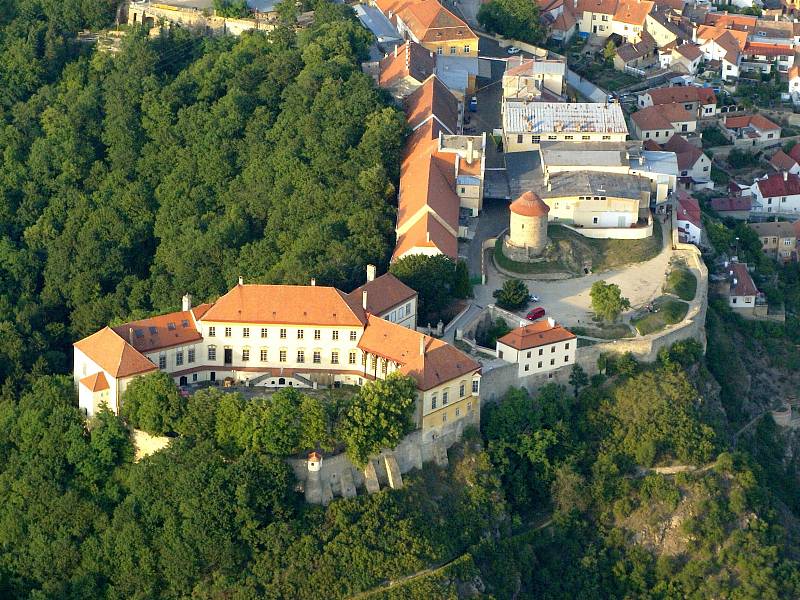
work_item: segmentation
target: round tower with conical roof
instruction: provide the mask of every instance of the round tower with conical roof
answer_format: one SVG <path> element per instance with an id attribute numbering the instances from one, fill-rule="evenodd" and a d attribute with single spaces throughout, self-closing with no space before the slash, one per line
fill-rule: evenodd
<path id="1" fill-rule="evenodd" d="M 537 194 L 531 191 L 527 191 L 510 205 L 510 232 L 506 242 L 509 246 L 526 250 L 526 254 L 529 258 L 541 255 L 548 243 L 547 230 L 549 207 Z"/>

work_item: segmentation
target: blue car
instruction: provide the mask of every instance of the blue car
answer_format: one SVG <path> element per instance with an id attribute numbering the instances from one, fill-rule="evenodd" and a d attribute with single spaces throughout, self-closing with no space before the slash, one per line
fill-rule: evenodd
<path id="1" fill-rule="evenodd" d="M 478 104 L 477 103 L 477 98 L 478 97 L 474 96 L 470 99 L 469 104 L 469 111 L 472 112 L 476 112 Z"/>

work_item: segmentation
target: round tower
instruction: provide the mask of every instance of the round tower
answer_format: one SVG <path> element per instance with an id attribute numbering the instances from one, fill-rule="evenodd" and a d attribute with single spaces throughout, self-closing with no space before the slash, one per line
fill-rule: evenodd
<path id="1" fill-rule="evenodd" d="M 510 246 L 527 249 L 528 255 L 539 256 L 548 244 L 547 233 L 548 215 L 550 208 L 537 194 L 528 190 L 510 205 L 510 233 L 507 241 Z"/>

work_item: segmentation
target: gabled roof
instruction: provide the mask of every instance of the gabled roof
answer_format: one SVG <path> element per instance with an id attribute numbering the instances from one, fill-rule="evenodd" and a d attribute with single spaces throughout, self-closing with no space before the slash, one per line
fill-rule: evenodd
<path id="1" fill-rule="evenodd" d="M 391 273 L 386 273 L 353 290 L 348 296 L 352 303 L 361 303 L 363 299 L 363 292 L 367 291 L 367 313 L 379 315 L 392 308 L 417 296 L 417 292 L 405 284 Z"/>
<path id="2" fill-rule="evenodd" d="M 772 197 L 796 195 L 800 194 L 800 178 L 797 174 L 782 172 L 784 173 L 771 173 L 766 178 L 757 180 L 756 183 L 763 198 Z"/>
<path id="3" fill-rule="evenodd" d="M 755 16 L 735 14 L 724 12 L 714 11 L 707 14 L 705 18 L 704 24 L 724 28 L 742 31 L 754 31 L 758 20 Z"/>
<path id="4" fill-rule="evenodd" d="M 718 212 L 733 212 L 750 211 L 752 204 L 752 198 L 749 196 L 740 196 L 738 197 L 728 197 L 711 199 L 709 203 L 712 208 Z"/>
<path id="5" fill-rule="evenodd" d="M 178 311 L 130 322 L 113 327 L 114 331 L 140 352 L 144 353 L 201 340 L 202 336 L 196 329 L 192 311 Z"/>
<path id="6" fill-rule="evenodd" d="M 342 292 L 332 287 L 318 286 L 242 284 L 236 286 L 220 298 L 201 320 L 207 322 L 264 323 L 333 326 L 362 326 L 365 321 L 364 312 L 359 302 L 353 302 Z"/>
<path id="7" fill-rule="evenodd" d="M 545 319 L 513 330 L 497 340 L 498 342 L 511 347 L 517 350 L 526 350 L 532 348 L 575 339 L 576 335 L 550 319 Z"/>
<path id="8" fill-rule="evenodd" d="M 693 61 L 702 56 L 702 52 L 697 44 L 686 42 L 675 48 L 675 51 L 691 61 Z"/>
<path id="9" fill-rule="evenodd" d="M 704 154 L 701 149 L 687 141 L 683 136 L 677 134 L 672 136 L 668 142 L 663 145 L 663 149 L 675 153 L 680 171 L 691 169 Z"/>
<path id="10" fill-rule="evenodd" d="M 393 254 L 393 260 L 397 260 L 410 251 L 417 248 L 422 249 L 433 249 L 455 260 L 458 255 L 458 238 L 445 228 L 430 212 L 419 219 L 403 234 L 398 239 Z"/>
<path id="11" fill-rule="evenodd" d="M 584 12 L 591 12 L 612 15 L 617 11 L 618 0 L 578 0 L 576 8 L 576 14 L 581 14 Z"/>
<path id="12" fill-rule="evenodd" d="M 690 195 L 684 192 L 678 192 L 678 209 L 676 217 L 678 221 L 686 221 L 699 228 L 702 228 L 701 211 L 697 199 Z"/>
<path id="13" fill-rule="evenodd" d="M 475 34 L 466 23 L 451 12 L 436 0 L 376 0 L 376 4 L 381 11 L 388 16 L 391 14 L 393 19 L 400 18 L 413 33 L 415 37 L 423 42 L 442 42 L 452 40 L 471 40 L 476 38 Z"/>
<path id="14" fill-rule="evenodd" d="M 459 109 L 459 103 L 457 99 L 436 75 L 430 75 L 424 83 L 404 100 L 404 108 L 409 125 L 414 129 L 433 116 L 451 133 L 457 134 Z"/>
<path id="15" fill-rule="evenodd" d="M 696 117 L 690 113 L 680 104 L 663 104 L 665 105 L 652 106 L 641 109 L 634 113 L 631 117 L 641 131 L 650 130 L 656 130 L 669 129 L 673 127 L 672 123 L 695 121 Z"/>
<path id="16" fill-rule="evenodd" d="M 382 319 L 369 314 L 365 330 L 358 343 L 358 348 L 401 365 L 399 372 L 414 378 L 419 389 L 425 391 L 461 377 L 470 375 L 480 369 L 480 365 L 458 349 L 442 341 Z"/>
<path id="17" fill-rule="evenodd" d="M 550 28 L 554 31 L 559 31 L 566 32 L 572 29 L 576 23 L 576 18 L 571 9 L 565 8 L 553 22 Z"/>
<path id="18" fill-rule="evenodd" d="M 619 0 L 616 10 L 613 17 L 613 21 L 639 26 L 643 26 L 647 16 L 654 9 L 654 2 L 647 0 Z"/>
<path id="19" fill-rule="evenodd" d="M 623 44 L 617 48 L 617 55 L 625 63 L 653 54 L 657 47 L 657 44 L 653 38 L 648 32 L 644 31 L 639 42 L 630 42 Z"/>
<path id="20" fill-rule="evenodd" d="M 786 55 L 786 56 L 794 54 L 794 51 L 792 47 L 788 45 L 772 44 L 752 42 L 748 41 L 743 50 L 742 53 L 748 56 L 764 56 L 774 58 L 774 57 Z"/>
<path id="21" fill-rule="evenodd" d="M 748 127 L 754 127 L 762 131 L 771 131 L 779 129 L 781 127 L 760 114 L 756 114 L 754 115 L 748 115 L 731 117 L 727 117 L 724 122 L 725 127 L 729 129 L 738 129 Z"/>
<path id="22" fill-rule="evenodd" d="M 784 221 L 770 221 L 766 222 L 749 224 L 749 227 L 760 236 L 764 236 L 788 238 L 797 238 L 797 224 Z"/>
<path id="23" fill-rule="evenodd" d="M 421 83 L 434 74 L 436 63 L 435 55 L 424 47 L 411 40 L 409 40 L 401 46 L 397 46 L 394 51 L 387 54 L 379 63 L 379 74 L 378 83 L 380 87 L 390 87 L 400 80 L 410 77 Z"/>
<path id="24" fill-rule="evenodd" d="M 735 262 L 730 264 L 729 268 L 733 273 L 730 284 L 730 295 L 739 297 L 744 296 L 754 296 L 758 294 L 758 291 L 747 268 L 747 264 Z"/>
<path id="25" fill-rule="evenodd" d="M 156 366 L 109 327 L 105 327 L 97 332 L 73 344 L 74 347 L 80 351 L 114 378 L 120 378 L 156 370 Z"/>
<path id="26" fill-rule="evenodd" d="M 111 388 L 110 387 L 104 374 L 102 371 L 85 377 L 80 380 L 80 384 L 93 392 L 103 391 Z"/>
<path id="27" fill-rule="evenodd" d="M 800 144 L 795 144 L 790 150 L 788 153 L 789 156 L 799 163 L 800 163 Z"/>
<path id="28" fill-rule="evenodd" d="M 677 86 L 673 87 L 663 87 L 650 89 L 644 92 L 650 96 L 654 105 L 659 105 L 690 102 L 698 102 L 702 104 L 715 104 L 717 100 L 713 89 L 693 86 Z"/>
<path id="29" fill-rule="evenodd" d="M 778 171 L 788 171 L 797 166 L 798 162 L 793 158 L 781 150 L 779 150 L 770 158 L 770 164 Z"/>

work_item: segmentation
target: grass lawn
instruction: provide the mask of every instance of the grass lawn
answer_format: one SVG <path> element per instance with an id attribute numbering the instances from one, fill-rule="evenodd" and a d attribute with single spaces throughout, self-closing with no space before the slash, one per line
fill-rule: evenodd
<path id="1" fill-rule="evenodd" d="M 642 316 L 634 318 L 631 322 L 636 328 L 640 335 L 647 335 L 662 330 L 668 325 L 678 323 L 684 319 L 689 307 L 688 303 L 670 298 L 663 298 L 663 297 L 654 301 L 654 305 L 659 309 L 656 313 L 645 312 Z"/>
<path id="2" fill-rule="evenodd" d="M 598 323 L 596 327 L 586 327 L 580 326 L 574 327 L 570 327 L 570 331 L 579 336 L 584 336 L 610 340 L 617 339 L 634 337 L 634 333 L 628 325 L 623 323 L 609 323 L 611 324 Z"/>
<path id="3" fill-rule="evenodd" d="M 504 255 L 502 250 L 503 242 L 503 238 L 498 238 L 494 251 L 494 260 L 501 268 L 515 273 L 524 274 L 547 273 L 556 273 L 569 272 L 571 271 L 559 262 L 544 261 L 532 263 L 527 263 L 515 261 Z"/>
<path id="4" fill-rule="evenodd" d="M 683 300 L 690 301 L 694 299 L 697 287 L 697 280 L 694 274 L 689 270 L 682 268 L 676 268 L 671 271 L 667 279 L 664 291 L 668 293 L 674 294 Z"/>
<path id="5" fill-rule="evenodd" d="M 658 255 L 662 248 L 662 234 L 660 221 L 654 220 L 653 235 L 647 238 L 634 240 L 590 239 L 559 225 L 550 225 L 548 229 L 548 236 L 553 240 L 567 239 L 590 249 L 592 269 L 595 273 L 628 264 L 646 261 L 651 259 Z"/>

